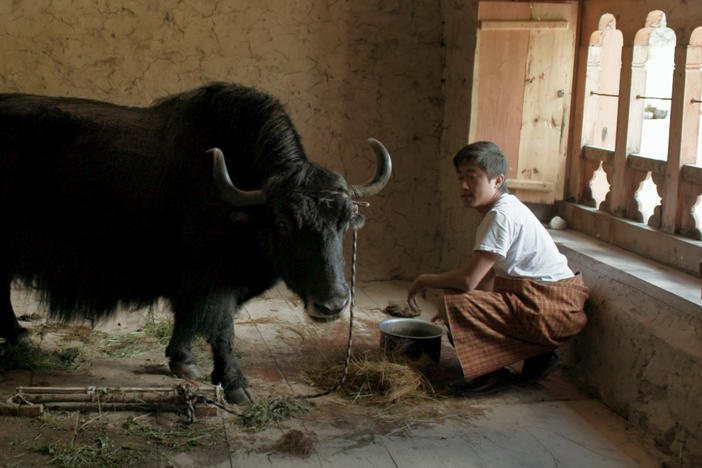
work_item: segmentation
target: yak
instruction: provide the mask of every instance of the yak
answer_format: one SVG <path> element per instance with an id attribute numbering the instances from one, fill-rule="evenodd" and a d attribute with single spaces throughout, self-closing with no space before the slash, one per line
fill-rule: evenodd
<path id="1" fill-rule="evenodd" d="M 265 92 L 232 83 L 212 83 L 186 92 L 165 97 L 146 107 L 129 107 L 88 99 L 0 93 L 0 336 L 12 343 L 28 340 L 27 330 L 18 324 L 9 298 L 13 280 L 38 291 L 51 316 L 64 321 L 79 319 L 94 322 L 111 315 L 119 307 L 140 308 L 165 298 L 175 316 L 173 330 L 166 352 L 172 373 L 183 378 L 196 378 L 202 375 L 190 346 L 194 336 L 203 335 L 213 350 L 212 383 L 222 385 L 228 402 L 241 404 L 254 400 L 232 351 L 234 332 L 232 316 L 245 302 L 269 289 L 281 279 L 304 302 L 308 316 L 317 321 L 334 320 L 347 308 L 350 295 L 344 275 L 343 233 L 361 227 L 364 221 L 355 201 L 381 192 L 391 174 L 391 157 L 378 140 L 368 139 L 377 159 L 376 173 L 365 184 L 349 185 L 342 176 L 307 159 L 298 133 L 282 104 Z"/>

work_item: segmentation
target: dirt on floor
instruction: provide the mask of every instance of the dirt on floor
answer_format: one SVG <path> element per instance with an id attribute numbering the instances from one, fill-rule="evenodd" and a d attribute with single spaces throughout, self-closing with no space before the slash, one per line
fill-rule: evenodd
<path id="1" fill-rule="evenodd" d="M 164 352 L 171 334 L 171 314 L 161 302 L 149 309 L 122 311 L 100 324 L 57 324 L 47 318 L 35 295 L 25 290 L 13 289 L 12 304 L 22 325 L 30 330 L 34 347 L 16 347 L 0 341 L 0 403 L 15 397 L 18 387 L 78 388 L 87 395 L 89 410 L 79 411 L 53 406 L 37 417 L 0 416 L 0 466 L 146 466 L 169 467 L 202 466 L 244 467 L 277 466 L 519 466 L 660 466 L 660 459 L 650 445 L 641 443 L 643 437 L 596 401 L 578 390 L 562 371 L 529 388 L 511 389 L 494 396 L 470 397 L 454 394 L 447 383 L 460 375 L 458 361 L 446 338 L 443 342 L 440 367 L 428 361 L 389 361 L 380 353 L 378 322 L 390 317 L 386 311 L 389 303 L 403 304 L 408 284 L 401 282 L 367 282 L 357 289 L 354 318 L 352 358 L 346 383 L 337 391 L 317 399 L 295 398 L 324 392 L 333 387 L 343 373 L 350 318 L 318 325 L 307 318 L 298 299 L 281 285 L 245 305 L 234 319 L 236 338 L 233 350 L 256 398 L 256 403 L 243 407 L 224 405 L 208 416 L 198 413 L 193 422 L 182 400 L 168 407 L 153 402 L 116 411 L 102 396 L 96 405 L 95 395 L 120 396 L 104 389 L 184 387 L 191 396 L 212 390 L 208 377 L 212 367 L 209 346 L 200 338 L 192 344 L 205 376 L 196 382 L 186 382 L 171 375 Z M 427 321 L 433 314 L 432 301 L 423 301 L 422 318 Z"/>
<path id="2" fill-rule="evenodd" d="M 39 417 L 0 416 L 0 466 L 147 466 L 216 465 L 228 462 L 233 453 L 244 451 L 307 458 L 321 440 L 339 438 L 347 449 L 370 443 L 377 434 L 400 436 L 411 429 L 453 418 L 465 420 L 481 412 L 468 400 L 455 396 L 445 384 L 447 373 L 457 372 L 455 365 L 440 368 L 430 363 L 389 363 L 378 350 L 377 336 L 370 332 L 378 320 L 366 318 L 359 320 L 347 382 L 337 393 L 317 399 L 290 399 L 289 395 L 309 395 L 331 388 L 343 372 L 347 330 L 345 323 L 323 328 L 293 322 L 269 305 L 270 314 L 242 313 L 237 319 L 236 354 L 258 400 L 256 406 L 219 408 L 215 416 L 199 417 L 190 423 L 185 406 L 164 412 L 147 405 L 142 411 L 114 411 L 106 406 L 82 411 L 48 409 Z M 154 309 L 121 315 L 95 329 L 82 324 L 68 325 L 53 323 L 39 312 L 20 316 L 21 324 L 31 331 L 34 347 L 19 347 L 0 342 L 0 396 L 4 401 L 13 397 L 20 386 L 86 387 L 148 387 L 171 386 L 183 382 L 170 374 L 164 352 L 170 336 L 171 323 L 167 311 Z M 206 389 L 211 368 L 208 345 L 201 339 L 193 344 L 206 377 L 192 384 Z"/>

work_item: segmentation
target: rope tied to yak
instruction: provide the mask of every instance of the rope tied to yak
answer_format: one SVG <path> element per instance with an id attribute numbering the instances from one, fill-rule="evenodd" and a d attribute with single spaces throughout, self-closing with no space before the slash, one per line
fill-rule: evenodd
<path id="1" fill-rule="evenodd" d="M 355 299 L 356 268 L 357 262 L 357 229 L 353 229 L 352 259 L 351 266 L 351 286 L 349 308 L 349 329 L 347 346 L 343 371 L 341 376 L 335 385 L 329 389 L 319 393 L 307 395 L 296 395 L 289 398 L 294 399 L 313 399 L 329 395 L 339 390 L 344 384 L 349 372 L 353 337 L 353 323 Z M 243 413 L 235 412 L 226 405 L 206 398 L 206 402 L 212 404 L 229 413 L 237 416 L 242 417 Z M 366 207 L 371 205 L 367 202 L 354 201 L 352 202 L 356 211 L 358 210 L 358 206 L 362 206 Z"/>
<path id="2" fill-rule="evenodd" d="M 349 329 L 347 346 L 343 371 L 342 375 L 336 384 L 331 388 L 323 392 L 309 395 L 299 395 L 294 398 L 301 399 L 312 399 L 328 395 L 337 391 L 342 387 L 348 375 L 350 364 L 353 334 L 353 325 L 355 298 L 356 265 L 357 261 L 357 229 L 353 229 L 352 259 L 351 272 L 351 287 L 349 313 Z M 352 202 L 355 212 L 358 212 L 358 206 L 368 207 L 371 203 L 353 200 Z"/>
<path id="3" fill-rule="evenodd" d="M 353 236 L 352 260 L 351 273 L 351 287 L 349 313 L 349 330 L 347 347 L 344 366 L 342 375 L 337 383 L 331 388 L 323 392 L 309 395 L 299 395 L 294 398 L 301 399 L 312 399 L 328 395 L 335 392 L 341 388 L 347 378 L 349 369 L 352 345 L 353 331 L 353 312 L 355 300 L 355 281 L 356 269 L 357 247 L 357 230 L 353 229 Z"/>

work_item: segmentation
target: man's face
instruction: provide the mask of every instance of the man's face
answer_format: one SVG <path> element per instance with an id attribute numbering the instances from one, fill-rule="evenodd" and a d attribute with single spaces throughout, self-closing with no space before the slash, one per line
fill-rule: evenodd
<path id="1" fill-rule="evenodd" d="M 471 162 L 467 162 L 460 165 L 457 172 L 458 176 L 459 190 L 459 194 L 465 207 L 474 208 L 483 213 L 488 211 L 494 204 L 502 193 L 501 187 L 504 182 L 504 175 L 499 175 L 492 179 L 488 179 L 487 172 L 475 163 Z"/>

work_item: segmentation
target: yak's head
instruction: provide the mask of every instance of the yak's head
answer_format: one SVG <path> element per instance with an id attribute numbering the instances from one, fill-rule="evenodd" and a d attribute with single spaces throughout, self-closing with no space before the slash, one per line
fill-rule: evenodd
<path id="1" fill-rule="evenodd" d="M 239 206 L 266 204 L 272 212 L 273 220 L 265 240 L 275 269 L 291 289 L 303 299 L 308 315 L 316 321 L 328 321 L 338 318 L 349 303 L 350 295 L 344 273 L 343 236 L 348 229 L 359 229 L 365 220 L 358 212 L 356 200 L 374 195 L 381 191 L 389 179 L 391 171 L 391 161 L 388 152 L 380 142 L 370 138 L 369 142 L 376 153 L 378 162 L 375 176 L 365 184 L 348 186 L 343 177 L 315 164 L 306 162 L 288 173 L 274 176 L 266 182 L 264 190 L 243 191 L 233 185 L 228 174 L 223 154 L 217 149 L 210 150 L 214 160 L 214 172 L 215 182 L 222 196 L 231 203 Z"/>

